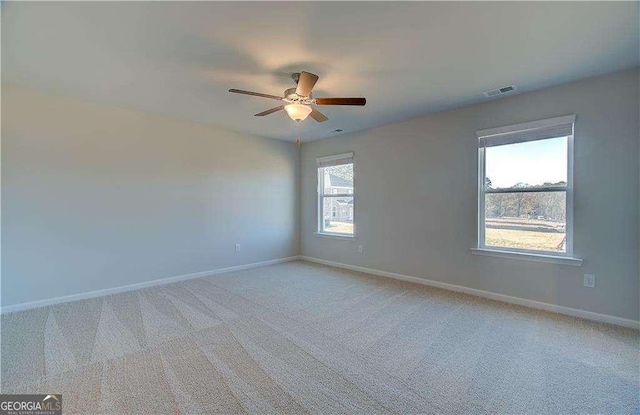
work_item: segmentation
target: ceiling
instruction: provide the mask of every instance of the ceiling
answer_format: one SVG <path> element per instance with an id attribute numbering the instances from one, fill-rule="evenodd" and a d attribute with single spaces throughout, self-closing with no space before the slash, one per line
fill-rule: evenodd
<path id="1" fill-rule="evenodd" d="M 34 3 L 2 2 L 2 81 L 53 93 L 189 119 L 241 132 L 280 139 L 308 141 L 333 135 L 329 131 L 340 128 L 347 133 L 488 100 L 481 92 L 515 83 L 519 93 L 639 65 L 639 2 L 525 2 L 409 2 L 405 3 L 319 2 L 250 3 L 246 2 L 129 2 L 42 2 Z M 293 84 L 289 74 L 303 70 L 320 75 L 314 96 L 367 97 L 366 107 L 321 107 L 330 120 L 321 124 L 309 119 L 296 125 L 283 111 L 263 118 L 252 115 L 277 105 L 276 101 L 227 93 L 230 87 L 279 95 Z"/>

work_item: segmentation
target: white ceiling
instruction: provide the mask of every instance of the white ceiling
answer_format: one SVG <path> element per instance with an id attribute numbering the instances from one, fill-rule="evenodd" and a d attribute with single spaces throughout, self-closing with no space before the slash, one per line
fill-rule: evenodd
<path id="1" fill-rule="evenodd" d="M 300 137 L 305 141 L 329 136 L 338 127 L 347 133 L 483 101 L 483 91 L 514 83 L 522 92 L 639 65 L 639 2 L 486 3 L 482 2 L 339 3 L 335 2 L 235 3 L 168 2 L 104 3 L 91 2 L 2 3 L 2 81 L 55 93 L 152 112 L 173 115 L 246 133 L 288 140 Z M 367 97 L 366 107 L 321 107 L 330 120 L 320 125 L 310 118 L 297 125 L 282 112 L 265 117 L 253 117 L 256 113 L 278 105 L 277 101 L 227 93 L 229 87 L 280 95 L 284 89 L 294 86 L 289 74 L 304 70 L 320 75 L 314 96 Z"/>

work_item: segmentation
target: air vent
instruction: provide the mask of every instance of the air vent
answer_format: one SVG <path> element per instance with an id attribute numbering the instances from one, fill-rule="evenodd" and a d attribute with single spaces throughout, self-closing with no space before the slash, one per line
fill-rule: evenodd
<path id="1" fill-rule="evenodd" d="M 508 85 L 510 86 L 506 86 L 488 91 L 484 92 L 483 94 L 487 97 L 494 97 L 510 93 L 516 90 L 516 89 L 515 85 Z"/>
<path id="2" fill-rule="evenodd" d="M 344 131 L 343 129 L 336 129 L 329 131 L 334 134 L 340 133 Z"/>

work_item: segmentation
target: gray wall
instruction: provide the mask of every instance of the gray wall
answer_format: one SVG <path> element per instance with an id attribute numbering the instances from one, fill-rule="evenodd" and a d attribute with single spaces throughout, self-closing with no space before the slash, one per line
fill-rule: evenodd
<path id="1" fill-rule="evenodd" d="M 220 268 L 297 255 L 299 248 L 298 234 L 299 208 L 298 156 L 295 144 L 238 134 L 190 122 L 67 98 L 49 96 L 18 87 L 3 86 L 2 91 L 2 260 L 2 305 L 7 306 Z M 234 252 L 236 241 L 241 243 L 241 253 Z"/>
<path id="2" fill-rule="evenodd" d="M 639 159 L 639 74 L 636 70 L 594 78 L 391 125 L 351 135 L 346 135 L 304 144 L 302 148 L 301 253 L 311 257 L 425 278 L 498 293 L 637 320 L 639 316 L 639 194 L 640 182 Z M 575 132 L 575 256 L 585 259 L 582 267 L 474 256 L 469 250 L 477 243 L 477 147 L 476 130 L 565 115 L 577 113 Z M 356 242 L 316 237 L 316 157 L 347 152 L 355 152 Z M 582 273 L 597 274 L 597 288 L 591 289 L 582 286 Z M 363 245 L 364 253 L 357 254 L 358 244 Z"/>

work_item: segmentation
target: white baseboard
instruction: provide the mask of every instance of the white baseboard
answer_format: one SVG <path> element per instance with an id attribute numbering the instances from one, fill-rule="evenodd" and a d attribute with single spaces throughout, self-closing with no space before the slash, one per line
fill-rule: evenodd
<path id="1" fill-rule="evenodd" d="M 594 321 L 607 323 L 640 330 L 640 321 L 603 314 L 567 307 L 501 294 L 427 279 L 379 270 L 356 266 L 305 256 L 299 256 L 301 260 L 337 267 L 384 277 L 396 279 L 463 293 L 490 299 L 523 306 L 557 313 L 586 319 Z"/>
<path id="2" fill-rule="evenodd" d="M 2 307 L 0 307 L 0 314 L 26 310 L 63 303 L 87 299 L 130 291 L 138 289 L 161 285 L 197 278 L 258 267 L 292 261 L 299 259 L 298 255 L 282 258 L 242 265 L 200 272 L 143 282 L 124 286 L 99 290 L 83 293 L 43 300 Z"/>

